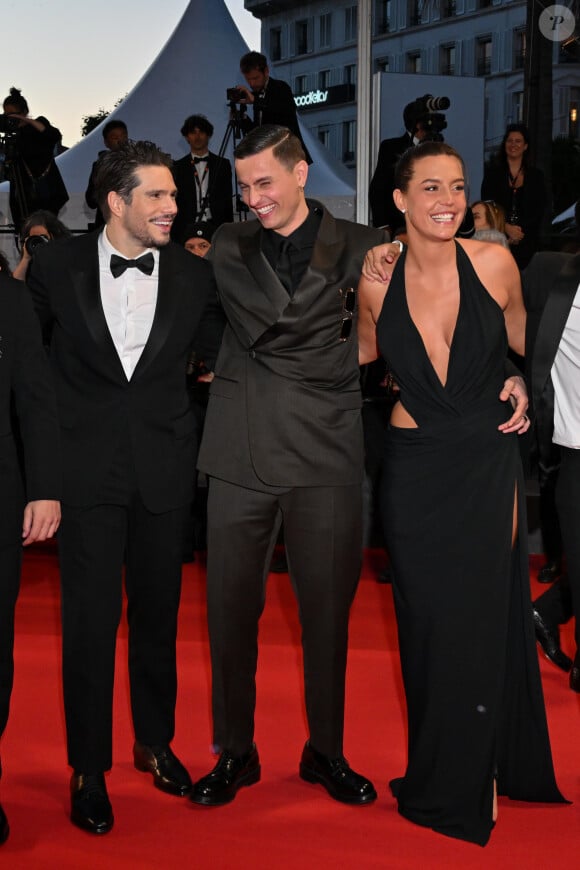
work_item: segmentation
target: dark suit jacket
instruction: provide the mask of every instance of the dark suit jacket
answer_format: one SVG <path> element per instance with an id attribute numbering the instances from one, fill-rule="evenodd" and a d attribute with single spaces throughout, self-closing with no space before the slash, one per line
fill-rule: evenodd
<path id="1" fill-rule="evenodd" d="M 554 408 L 554 390 L 551 377 L 551 370 L 562 335 L 580 279 L 580 255 L 544 252 L 535 255 L 523 274 L 523 293 L 528 314 L 526 333 L 526 356 L 528 375 L 531 381 L 531 413 L 534 419 L 539 463 L 545 473 L 557 462 L 557 454 L 552 443 Z"/>
<path id="2" fill-rule="evenodd" d="M 319 203 L 310 203 L 322 211 L 322 219 L 309 266 L 291 299 L 261 251 L 261 229 L 258 220 L 223 226 L 214 237 L 211 254 L 220 299 L 228 321 L 211 388 L 198 467 L 211 476 L 254 489 L 257 483 L 277 487 L 350 485 L 361 480 L 363 460 L 358 354 L 355 330 L 346 342 L 339 341 L 344 310 L 342 290 L 357 286 L 366 249 L 383 241 L 385 234 L 350 222 L 335 219 Z"/>
<path id="3" fill-rule="evenodd" d="M 94 233 L 49 244 L 34 260 L 28 281 L 45 335 L 50 338 L 50 357 L 61 429 L 64 480 L 63 501 L 72 506 L 98 505 L 104 476 L 109 472 L 114 455 L 128 428 L 139 489 L 146 507 L 155 513 L 171 510 L 187 503 L 191 499 L 196 452 L 195 421 L 189 405 L 185 375 L 188 353 L 195 340 L 205 358 L 211 358 L 210 350 L 199 345 L 199 327 L 206 301 L 214 291 L 209 264 L 171 243 L 160 250 L 158 297 L 151 333 L 131 380 L 127 380 L 109 331 L 102 306 L 99 285 L 98 234 Z"/>
<path id="4" fill-rule="evenodd" d="M 0 274 L 0 517 L 0 546 L 19 540 L 22 527 L 22 511 L 25 501 L 44 499 L 60 499 L 61 485 L 59 434 L 55 400 L 48 363 L 41 339 L 40 331 L 28 293 L 23 283 Z M 18 456 L 17 439 L 13 430 L 14 408 L 24 455 L 26 486 L 24 484 Z"/>
<path id="5" fill-rule="evenodd" d="M 94 184 L 97 166 L 98 166 L 98 159 L 93 163 L 85 195 L 85 200 L 88 207 L 96 210 L 94 220 L 94 227 L 98 228 L 104 225 L 104 219 L 96 198 L 95 189 Z M 99 159 L 102 155 L 107 153 L 106 149 L 99 152 Z"/>
<path id="6" fill-rule="evenodd" d="M 223 223 L 233 221 L 233 202 L 232 173 L 230 161 L 220 157 L 210 152 L 208 160 L 209 178 L 209 204 L 212 216 L 212 224 L 217 227 Z M 177 199 L 178 213 L 172 227 L 172 238 L 181 242 L 181 236 L 187 224 L 194 222 L 197 210 L 196 185 L 194 169 L 191 160 L 192 155 L 188 154 L 173 163 L 173 173 L 177 190 Z"/>
<path id="7" fill-rule="evenodd" d="M 303 140 L 298 123 L 296 106 L 291 88 L 285 81 L 269 78 L 263 95 L 255 96 L 255 102 L 248 106 L 249 115 L 243 131 L 247 132 L 254 127 L 269 124 L 279 125 L 287 127 L 300 139 L 305 153 L 307 161 L 310 165 L 313 161 Z"/>
<path id="8" fill-rule="evenodd" d="M 394 187 L 394 170 L 399 158 L 413 144 L 412 137 L 406 132 L 403 136 L 383 140 L 380 145 L 376 168 L 369 187 L 369 203 L 371 211 L 373 225 L 377 227 L 389 226 L 393 233 L 399 227 L 404 227 L 405 223 L 404 217 L 394 204 L 392 194 Z"/>

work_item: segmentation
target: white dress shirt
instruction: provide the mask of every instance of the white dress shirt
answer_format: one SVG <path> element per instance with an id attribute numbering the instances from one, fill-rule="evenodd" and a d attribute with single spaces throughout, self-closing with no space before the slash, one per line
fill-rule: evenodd
<path id="1" fill-rule="evenodd" d="M 580 449 L 580 285 L 579 285 L 563 332 L 552 368 L 551 375 L 554 388 L 554 429 L 553 442 L 559 445 L 576 449 Z"/>
<path id="2" fill-rule="evenodd" d="M 99 238 L 98 248 L 101 300 L 108 328 L 128 380 L 130 380 L 149 337 L 153 322 L 157 300 L 159 267 L 159 249 L 149 249 L 153 255 L 155 263 L 153 273 L 149 276 L 134 267 L 128 268 L 118 278 L 114 278 L 110 269 L 111 254 L 123 255 L 110 244 L 105 227 Z"/>

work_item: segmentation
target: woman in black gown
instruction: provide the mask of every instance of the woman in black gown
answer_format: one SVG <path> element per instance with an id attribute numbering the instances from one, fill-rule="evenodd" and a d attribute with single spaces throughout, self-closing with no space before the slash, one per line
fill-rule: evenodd
<path id="1" fill-rule="evenodd" d="M 497 245 L 454 238 L 466 209 L 463 164 L 458 154 L 447 144 L 428 142 L 407 151 L 397 167 L 395 202 L 406 218 L 409 245 L 396 264 L 388 289 L 362 278 L 359 290 L 359 335 L 361 363 L 377 356 L 377 342 L 399 387 L 400 400 L 393 409 L 387 439 L 383 492 L 386 535 L 393 571 L 393 583 L 408 720 L 408 764 L 404 777 L 391 783 L 402 816 L 445 834 L 485 845 L 497 814 L 496 793 L 520 800 L 563 802 L 555 782 L 532 624 L 527 553 L 517 528 L 527 528 L 522 516 L 524 492 L 516 433 L 522 420 L 509 417 L 502 388 L 508 342 L 519 353 L 523 353 L 525 317 L 517 268 L 509 252 Z"/>

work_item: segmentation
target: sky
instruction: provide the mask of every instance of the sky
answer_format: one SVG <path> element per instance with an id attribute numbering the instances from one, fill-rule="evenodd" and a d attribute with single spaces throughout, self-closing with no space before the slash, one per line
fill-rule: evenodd
<path id="1" fill-rule="evenodd" d="M 31 116 L 44 115 L 63 133 L 63 145 L 70 147 L 80 139 L 83 116 L 97 113 L 100 109 L 111 110 L 118 99 L 129 93 L 157 56 L 176 26 L 190 0 L 51 0 L 0 0 L 0 20 L 4 23 L 0 56 L 0 100 L 4 100 L 12 86 L 19 88 L 28 102 Z M 250 49 L 260 50 L 260 22 L 244 9 L 243 0 L 224 0 Z"/>

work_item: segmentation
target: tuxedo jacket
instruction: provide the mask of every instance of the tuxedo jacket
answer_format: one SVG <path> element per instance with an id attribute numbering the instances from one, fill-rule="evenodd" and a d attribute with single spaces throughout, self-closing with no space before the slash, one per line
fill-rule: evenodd
<path id="1" fill-rule="evenodd" d="M 21 283 L 0 273 L 0 546 L 19 540 L 22 527 L 22 509 L 25 502 L 40 499 L 61 499 L 61 484 L 59 434 L 55 400 L 48 363 L 42 343 L 39 326 L 26 287 Z M 21 444 L 24 458 L 24 480 L 17 450 Z"/>
<path id="2" fill-rule="evenodd" d="M 248 488 L 349 485 L 361 481 L 363 460 L 358 354 L 355 325 L 347 341 L 340 340 L 344 309 L 344 291 L 358 285 L 364 255 L 369 248 L 384 241 L 384 233 L 342 220 L 336 220 L 319 203 L 310 203 L 323 213 L 311 260 L 302 280 L 291 299 L 261 250 L 261 226 L 257 220 L 223 226 L 214 237 L 211 254 L 220 301 L 226 314 L 227 324 L 212 383 L 198 467 L 213 476 Z"/>
<path id="3" fill-rule="evenodd" d="M 233 222 L 233 202 L 232 173 L 230 161 L 226 158 L 222 158 L 210 152 L 208 158 L 209 184 L 209 195 L 208 199 L 212 217 L 211 221 L 214 226 L 218 226 L 225 222 Z M 172 238 L 182 242 L 181 236 L 186 225 L 195 221 L 197 210 L 197 191 L 194 168 L 190 153 L 173 163 L 173 173 L 177 191 L 177 200 L 178 212 L 172 228 Z"/>
<path id="4" fill-rule="evenodd" d="M 119 447 L 129 436 L 138 487 L 146 507 L 155 513 L 171 510 L 187 503 L 191 499 L 196 451 L 195 420 L 189 406 L 185 375 L 188 352 L 194 343 L 206 357 L 211 358 L 210 344 L 218 340 L 211 314 L 201 322 L 206 302 L 214 291 L 209 264 L 171 243 L 160 250 L 158 296 L 150 335 L 130 381 L 126 376 L 109 331 L 102 306 L 99 280 L 98 231 L 83 236 L 51 243 L 35 257 L 29 273 L 29 285 L 45 337 L 50 344 L 50 359 L 56 394 L 61 433 L 63 472 L 63 501 L 72 506 L 87 506 L 100 503 L 101 488 Z M 202 341 L 204 331 L 209 345 Z"/>
<path id="5" fill-rule="evenodd" d="M 543 252 L 535 255 L 523 274 L 523 293 L 527 310 L 526 345 L 526 358 L 528 375 L 531 382 L 531 412 L 534 418 L 538 456 L 542 468 L 546 472 L 557 461 L 552 443 L 554 410 L 554 390 L 551 377 L 551 370 L 580 279 L 580 255 L 549 252 Z"/>
<path id="6" fill-rule="evenodd" d="M 403 136 L 383 140 L 380 145 L 376 167 L 369 188 L 369 203 L 371 210 L 373 226 L 379 227 L 388 225 L 393 233 L 399 227 L 403 227 L 405 223 L 404 217 L 394 204 L 392 194 L 394 187 L 394 173 L 397 162 L 402 155 L 413 143 L 412 136 L 406 132 Z"/>

